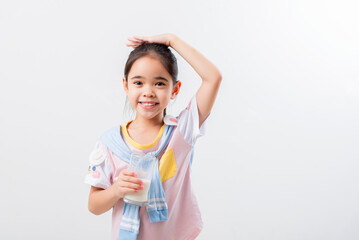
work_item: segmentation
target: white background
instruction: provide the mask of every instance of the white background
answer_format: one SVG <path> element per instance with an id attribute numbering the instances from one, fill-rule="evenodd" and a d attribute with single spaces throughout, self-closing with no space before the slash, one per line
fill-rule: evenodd
<path id="1" fill-rule="evenodd" d="M 125 46 L 128 37 L 135 35 L 151 35 L 169 32 L 176 34 L 211 60 L 220 70 L 223 76 L 223 83 L 208 123 L 207 134 L 197 142 L 193 167 L 193 183 L 203 216 L 204 228 L 198 239 L 202 240 L 231 239 L 252 240 L 359 239 L 359 46 L 359 4 L 355 0 L 327 1 L 321 0 L 183 1 L 14 1 L 0 1 L 0 179 L 1 183 L 0 206 L 0 239 L 110 239 L 111 212 L 96 217 L 87 210 L 89 186 L 83 183 L 88 167 L 88 156 L 100 134 L 111 127 L 127 121 L 123 111 L 125 96 L 121 83 L 125 61 L 132 49 Z M 177 54 L 179 66 L 179 79 L 184 83 L 180 94 L 170 110 L 170 114 L 179 114 L 200 85 L 201 80 L 192 68 Z"/>

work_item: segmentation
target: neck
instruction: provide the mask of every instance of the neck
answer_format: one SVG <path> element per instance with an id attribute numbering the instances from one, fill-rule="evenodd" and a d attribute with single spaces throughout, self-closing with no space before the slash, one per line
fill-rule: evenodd
<path id="1" fill-rule="evenodd" d="M 162 127 L 163 123 L 163 114 L 159 114 L 159 115 L 151 119 L 144 118 L 137 115 L 136 114 L 136 118 L 132 121 L 131 126 L 133 128 L 144 128 L 148 129 Z"/>

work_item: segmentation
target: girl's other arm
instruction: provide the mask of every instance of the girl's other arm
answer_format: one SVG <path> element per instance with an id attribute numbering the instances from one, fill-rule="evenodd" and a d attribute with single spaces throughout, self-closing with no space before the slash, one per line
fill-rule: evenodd
<path id="1" fill-rule="evenodd" d="M 221 74 L 214 64 L 212 63 L 200 53 L 195 49 L 182 40 L 174 34 L 170 34 L 170 46 L 178 52 L 194 69 L 198 73 L 202 80 L 202 83 L 196 94 L 196 97 L 199 115 L 199 128 L 212 110 L 219 88 L 222 78 Z"/>
<path id="2" fill-rule="evenodd" d="M 91 186 L 90 195 L 89 193 L 88 210 L 95 215 L 99 215 L 106 212 L 112 208 L 119 199 L 119 197 L 114 194 L 113 187 L 113 186 L 110 187 L 104 190 L 104 189 Z"/>
<path id="3" fill-rule="evenodd" d="M 99 215 L 106 212 L 112 208 L 116 203 L 119 199 L 123 198 L 126 193 L 133 193 L 138 191 L 144 189 L 143 182 L 137 178 L 137 173 L 127 169 L 123 169 L 120 173 L 117 180 L 110 187 L 106 189 L 99 188 L 92 186 L 90 191 L 88 204 L 88 208 L 90 212 L 96 215 Z"/>

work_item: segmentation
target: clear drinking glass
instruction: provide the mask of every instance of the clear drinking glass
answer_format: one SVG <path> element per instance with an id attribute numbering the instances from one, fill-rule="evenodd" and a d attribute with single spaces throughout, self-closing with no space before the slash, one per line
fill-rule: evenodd
<path id="1" fill-rule="evenodd" d="M 148 193 L 150 186 L 152 176 L 155 164 L 156 158 L 155 156 L 147 155 L 143 153 L 132 153 L 130 158 L 129 169 L 137 173 L 137 177 L 143 181 L 144 189 L 138 191 L 134 193 L 127 193 L 124 197 L 124 201 L 127 203 L 134 204 L 139 206 L 143 206 L 147 204 L 148 198 Z"/>

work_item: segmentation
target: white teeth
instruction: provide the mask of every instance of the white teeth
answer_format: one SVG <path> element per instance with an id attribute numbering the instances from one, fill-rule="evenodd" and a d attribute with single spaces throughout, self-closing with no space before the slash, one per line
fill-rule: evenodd
<path id="1" fill-rule="evenodd" d="M 147 106 L 152 106 L 156 104 L 154 103 L 142 103 L 142 105 Z"/>

